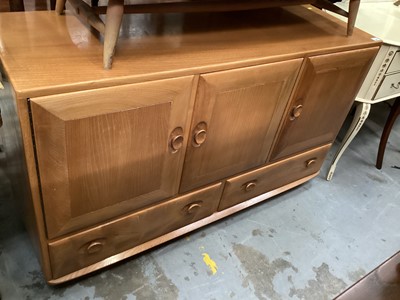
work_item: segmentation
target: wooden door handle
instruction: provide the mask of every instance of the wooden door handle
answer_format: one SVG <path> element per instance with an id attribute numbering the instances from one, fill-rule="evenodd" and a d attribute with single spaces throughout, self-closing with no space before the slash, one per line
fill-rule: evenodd
<path id="1" fill-rule="evenodd" d="M 299 104 L 300 105 L 297 105 L 293 107 L 290 115 L 290 119 L 293 120 L 297 119 L 301 114 L 303 109 L 303 105 Z"/>
<path id="2" fill-rule="evenodd" d="M 193 147 L 199 147 L 206 141 L 207 135 L 207 125 L 205 122 L 201 122 L 197 124 L 193 131 L 193 138 L 192 143 Z"/>
<path id="3" fill-rule="evenodd" d="M 195 133 L 193 139 L 194 139 L 194 143 L 198 146 L 199 146 L 205 142 L 207 134 L 206 130 L 203 129 L 196 132 Z"/>
<path id="4" fill-rule="evenodd" d="M 180 149 L 182 148 L 184 139 L 182 135 L 178 135 L 173 138 L 172 137 L 171 143 L 171 147 L 174 152 L 176 152 Z"/>
<path id="5" fill-rule="evenodd" d="M 181 127 L 177 127 L 171 132 L 169 140 L 169 145 L 170 151 L 171 153 L 175 153 L 177 152 L 183 147 L 184 143 L 183 130 Z"/>

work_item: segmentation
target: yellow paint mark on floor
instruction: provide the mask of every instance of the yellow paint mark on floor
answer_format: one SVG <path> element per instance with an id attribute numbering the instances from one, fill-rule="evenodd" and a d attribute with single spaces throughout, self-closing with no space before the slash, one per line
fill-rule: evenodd
<path id="1" fill-rule="evenodd" d="M 210 269 L 213 275 L 217 273 L 217 268 L 218 270 L 217 264 L 210 258 L 209 254 L 205 253 L 202 253 L 203 259 L 203 260 L 205 263 Z"/>

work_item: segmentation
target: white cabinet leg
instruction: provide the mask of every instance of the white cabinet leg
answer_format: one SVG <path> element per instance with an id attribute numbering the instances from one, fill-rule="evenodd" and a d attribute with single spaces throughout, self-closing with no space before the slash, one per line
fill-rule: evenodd
<path id="1" fill-rule="evenodd" d="M 371 104 L 365 103 L 358 103 L 357 105 L 355 114 L 352 122 L 339 148 L 334 157 L 330 168 L 327 176 L 327 180 L 330 181 L 332 178 L 336 168 L 336 166 L 340 158 L 346 149 L 357 134 L 361 128 L 368 116 L 371 108 Z"/>

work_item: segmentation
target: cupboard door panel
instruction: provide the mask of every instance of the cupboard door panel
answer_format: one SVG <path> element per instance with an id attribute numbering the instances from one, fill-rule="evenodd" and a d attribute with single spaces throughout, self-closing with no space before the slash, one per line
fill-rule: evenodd
<path id="1" fill-rule="evenodd" d="M 272 142 L 297 75 L 302 59 L 298 59 L 289 61 L 208 74 L 200 76 L 188 148 L 186 156 L 180 192 L 188 190 L 263 164 L 268 156 Z"/>
<path id="2" fill-rule="evenodd" d="M 307 59 L 298 87 L 287 110 L 285 119 L 270 159 L 272 161 L 321 145 L 333 142 L 353 102 L 364 77 L 379 48 L 365 49 L 312 57 Z"/>
<path id="3" fill-rule="evenodd" d="M 138 209 L 174 195 L 178 191 L 190 119 L 187 112 L 192 110 L 193 100 L 191 94 L 193 77 L 118 87 L 31 99 L 31 108 L 44 207 L 49 238 L 91 225 L 127 212 Z"/>

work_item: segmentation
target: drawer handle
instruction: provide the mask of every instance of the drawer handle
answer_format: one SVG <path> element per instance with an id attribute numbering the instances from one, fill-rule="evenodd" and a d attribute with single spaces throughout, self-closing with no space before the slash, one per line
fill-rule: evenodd
<path id="1" fill-rule="evenodd" d="M 292 108 L 292 110 L 290 116 L 290 120 L 294 120 L 298 118 L 301 114 L 303 109 L 303 105 L 300 104 Z"/>
<path id="2" fill-rule="evenodd" d="M 1 110 L 0 108 L 0 129 L 3 125 L 3 120 Z"/>
<path id="3" fill-rule="evenodd" d="M 201 202 L 195 202 L 197 203 L 193 203 L 187 206 L 186 212 L 189 214 L 191 214 L 198 210 L 198 209 L 202 207 Z"/>
<path id="4" fill-rule="evenodd" d="M 391 84 L 391 88 L 398 89 L 400 88 L 400 83 L 399 81 L 396 85 L 396 87 L 394 83 Z"/>
<path id="5" fill-rule="evenodd" d="M 245 183 L 243 186 L 245 192 L 249 192 L 253 190 L 254 190 L 255 186 L 256 188 L 257 182 L 255 181 L 250 181 L 252 182 Z"/>
<path id="6" fill-rule="evenodd" d="M 183 146 L 184 143 L 183 130 L 181 127 L 176 127 L 172 132 L 170 136 L 170 143 L 169 141 L 170 151 L 171 153 L 175 153 L 179 151 Z"/>
<path id="7" fill-rule="evenodd" d="M 207 125 L 205 122 L 201 122 L 197 124 L 193 131 L 193 138 L 192 143 L 193 147 L 199 147 L 206 141 L 207 135 Z"/>
<path id="8" fill-rule="evenodd" d="M 93 254 L 97 253 L 101 251 L 104 245 L 104 242 L 98 241 L 94 241 L 90 243 L 87 248 L 87 253 L 89 254 Z"/>
<path id="9" fill-rule="evenodd" d="M 311 159 L 310 159 L 306 161 L 306 167 L 309 168 L 314 165 L 317 161 L 317 159 L 315 158 Z"/>

